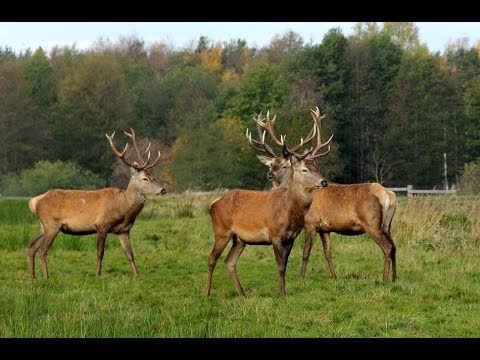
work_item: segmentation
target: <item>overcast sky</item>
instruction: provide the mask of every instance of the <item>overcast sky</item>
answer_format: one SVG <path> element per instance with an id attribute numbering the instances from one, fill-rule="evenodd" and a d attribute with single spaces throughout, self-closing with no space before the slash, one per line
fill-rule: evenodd
<path id="1" fill-rule="evenodd" d="M 254 46 L 261 47 L 267 45 L 275 34 L 281 35 L 290 30 L 301 35 L 305 42 L 319 43 L 327 31 L 334 27 L 340 27 L 345 36 L 352 34 L 355 22 L 0 22 L 0 48 L 10 47 L 17 52 L 30 48 L 34 50 L 40 46 L 48 52 L 54 45 L 76 45 L 76 49 L 87 49 L 99 38 L 109 39 L 114 42 L 121 36 L 128 36 L 135 35 L 144 40 L 147 45 L 155 41 L 166 41 L 177 47 L 187 46 L 189 42 L 198 40 L 199 36 L 204 35 L 212 40 L 221 42 L 239 38 L 245 39 L 250 47 Z M 420 41 L 427 44 L 430 51 L 438 51 L 442 52 L 449 41 L 464 37 L 469 38 L 471 46 L 480 40 L 480 22 L 415 22 L 419 29 Z"/>

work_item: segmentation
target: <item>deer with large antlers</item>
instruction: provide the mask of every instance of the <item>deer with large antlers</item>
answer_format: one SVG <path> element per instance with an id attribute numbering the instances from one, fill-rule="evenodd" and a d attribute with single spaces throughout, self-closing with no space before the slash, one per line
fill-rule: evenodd
<path id="1" fill-rule="evenodd" d="M 215 238 L 215 244 L 210 254 L 205 295 L 210 295 L 212 275 L 218 259 L 231 239 L 233 244 L 225 260 L 226 265 L 238 295 L 244 297 L 244 291 L 239 281 L 236 271 L 236 264 L 246 245 L 272 245 L 279 270 L 278 287 L 280 295 L 285 295 L 285 274 L 289 255 L 295 239 L 303 227 L 304 223 L 304 217 L 308 210 L 313 199 L 313 190 L 326 187 L 327 183 L 319 173 L 317 167 L 309 160 L 310 152 L 306 152 L 301 155 L 294 152 L 298 147 L 288 148 L 282 136 L 282 146 L 284 153 L 290 154 L 289 159 L 291 170 L 289 183 L 286 187 L 268 191 L 232 190 L 212 202 L 210 212 Z M 317 132 L 316 123 L 305 141 L 301 141 L 302 145 L 312 140 Z M 265 132 L 261 144 L 266 149 L 271 149 L 265 142 Z M 317 149 L 323 145 L 318 143 Z M 247 137 L 251 138 L 247 132 Z"/>
<path id="2" fill-rule="evenodd" d="M 368 233 L 381 249 L 384 254 L 384 262 L 383 281 L 388 279 L 390 264 L 392 268 L 392 281 L 396 281 L 396 249 L 390 234 L 390 228 L 397 202 L 395 193 L 376 183 L 349 184 L 345 185 L 329 182 L 329 186 L 321 191 L 315 191 L 312 204 L 305 218 L 305 241 L 300 276 L 304 277 L 308 261 L 316 233 L 320 235 L 322 242 L 325 257 L 327 261 L 332 279 L 337 278 L 331 257 L 330 242 L 330 232 L 346 235 L 356 235 Z M 260 155 L 256 156 L 269 168 L 267 179 L 273 182 L 275 187 L 288 187 L 292 171 L 287 153 L 281 157 L 277 156 L 269 149 L 254 146 L 262 141 L 250 139 L 256 150 L 268 153 L 271 157 Z M 317 106 L 316 110 L 311 110 L 312 116 L 318 122 L 326 116 L 321 116 Z M 271 132 L 271 123 L 257 122 L 259 126 Z M 328 154 L 329 149 L 325 152 L 318 155 L 322 156 Z M 320 140 L 320 127 L 317 136 Z"/>
<path id="3" fill-rule="evenodd" d="M 38 217 L 41 227 L 41 234 L 29 244 L 29 271 L 31 278 L 35 278 L 35 256 L 38 250 L 40 256 L 44 278 L 48 279 L 47 253 L 56 236 L 60 231 L 67 234 L 83 235 L 96 233 L 97 241 L 97 265 L 96 274 L 100 276 L 106 238 L 108 233 L 112 233 L 118 236 L 134 275 L 138 275 L 130 242 L 129 232 L 137 216 L 145 205 L 146 196 L 153 195 L 163 195 L 167 192 L 153 177 L 148 171 L 159 162 L 160 154 L 159 150 L 157 160 L 150 164 L 150 142 L 146 150 L 141 153 L 136 142 L 135 132 L 132 128 L 130 133 L 124 133 L 132 139 L 134 149 L 138 157 L 138 161 L 130 161 L 125 158 L 128 146 L 128 142 L 122 152 L 118 151 L 113 142 L 115 131 L 110 135 L 106 134 L 110 146 L 115 155 L 130 167 L 131 177 L 126 189 L 112 188 L 105 188 L 91 191 L 54 189 L 33 198 L 29 202 L 29 208 Z"/>

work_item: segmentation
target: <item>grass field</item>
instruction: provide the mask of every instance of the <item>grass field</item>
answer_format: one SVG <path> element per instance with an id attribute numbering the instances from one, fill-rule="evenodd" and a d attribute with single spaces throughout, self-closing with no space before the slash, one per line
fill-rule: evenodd
<path id="1" fill-rule="evenodd" d="M 0 337 L 7 338 L 38 337 L 144 337 L 165 338 L 310 337 L 314 338 L 335 337 L 478 337 L 480 332 L 480 202 L 479 198 L 429 197 L 402 198 L 393 221 L 392 236 L 397 246 L 397 284 L 381 282 L 383 255 L 379 247 L 367 236 L 346 237 L 332 234 L 332 255 L 338 277 L 336 281 L 331 280 L 319 241 L 314 245 L 304 281 L 299 278 L 303 233 L 297 239 L 290 257 L 286 278 L 287 297 L 280 297 L 277 292 L 277 267 L 271 246 L 247 246 L 237 265 L 238 274 L 246 293 L 246 298 L 238 298 L 223 261 L 229 248 L 222 255 L 213 274 L 212 293 L 209 298 L 204 296 L 208 257 L 213 245 L 213 233 L 208 211 L 209 204 L 215 196 L 175 195 L 170 194 L 160 199 L 149 199 L 131 231 L 132 245 L 140 275 L 134 278 L 117 237 L 108 235 L 101 277 L 95 277 L 96 261 L 95 236 L 58 235 L 48 254 L 50 279 L 43 280 L 38 255 L 36 260 L 38 280 L 28 278 L 27 244 L 40 232 L 38 222 L 28 209 L 27 201 L 15 200 L 0 201 Z"/>

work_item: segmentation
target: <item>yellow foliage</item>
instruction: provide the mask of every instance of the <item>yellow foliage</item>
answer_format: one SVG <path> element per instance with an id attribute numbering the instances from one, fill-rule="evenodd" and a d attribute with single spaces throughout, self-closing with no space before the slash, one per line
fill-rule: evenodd
<path id="1" fill-rule="evenodd" d="M 224 139 L 228 142 L 234 144 L 239 147 L 240 150 L 238 154 L 240 156 L 250 153 L 250 146 L 246 138 L 242 129 L 243 125 L 240 119 L 229 119 L 221 118 L 216 121 L 216 126 Z"/>
<path id="2" fill-rule="evenodd" d="M 218 120 L 217 121 L 216 123 L 223 136 L 224 139 L 230 142 L 235 142 L 235 141 L 238 137 L 238 130 L 241 126 L 240 121 L 239 119 L 227 119 L 223 118 Z"/>
<path id="3" fill-rule="evenodd" d="M 227 69 L 223 74 L 221 79 L 223 83 L 233 79 L 238 80 L 239 80 L 239 76 L 235 71 L 234 69 Z"/>
<path id="4" fill-rule="evenodd" d="M 168 156 L 163 160 L 163 164 L 162 179 L 168 184 L 175 184 L 175 158 L 177 154 L 182 152 L 184 147 L 186 146 L 189 140 L 189 136 L 187 134 L 183 134 L 178 136 L 171 148 Z"/>
<path id="5" fill-rule="evenodd" d="M 447 72 L 449 71 L 453 73 L 456 73 L 456 67 L 454 70 L 454 66 L 450 66 L 445 57 L 441 57 L 439 60 L 438 65 L 438 70 L 441 72 Z"/>
<path id="6" fill-rule="evenodd" d="M 221 72 L 223 67 L 221 59 L 222 51 L 220 44 L 216 44 L 213 48 L 206 50 L 203 51 L 199 54 L 201 62 L 206 66 L 216 72 Z"/>
<path id="7" fill-rule="evenodd" d="M 148 59 L 148 63 L 151 68 L 155 70 L 160 69 L 164 67 L 172 50 L 172 46 L 166 44 L 161 42 L 153 42 L 148 49 L 149 56 Z"/>

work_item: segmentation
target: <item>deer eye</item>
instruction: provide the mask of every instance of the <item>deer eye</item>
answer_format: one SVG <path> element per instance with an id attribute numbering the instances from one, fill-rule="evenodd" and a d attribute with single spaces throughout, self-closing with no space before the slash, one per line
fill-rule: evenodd
<path id="1" fill-rule="evenodd" d="M 308 169 L 304 169 L 306 168 L 302 169 L 302 172 L 306 172 L 304 173 L 308 172 Z"/>
<path id="2" fill-rule="evenodd" d="M 286 169 L 287 167 L 285 164 L 282 168 L 282 169 Z"/>
<path id="3" fill-rule="evenodd" d="M 148 181 L 148 178 L 143 178 L 142 180 L 144 181 Z"/>

